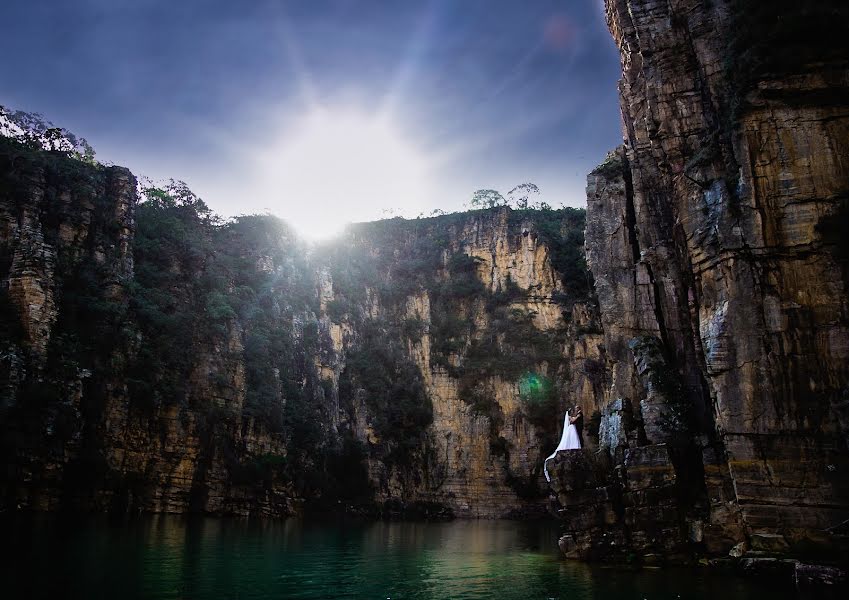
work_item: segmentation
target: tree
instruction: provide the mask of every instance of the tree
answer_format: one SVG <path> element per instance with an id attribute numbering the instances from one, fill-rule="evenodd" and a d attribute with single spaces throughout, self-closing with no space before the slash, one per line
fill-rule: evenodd
<path id="1" fill-rule="evenodd" d="M 480 189 L 475 191 L 469 203 L 469 207 L 472 209 L 488 209 L 507 205 L 507 201 L 498 191 L 490 189 Z"/>
<path id="2" fill-rule="evenodd" d="M 194 214 L 201 220 L 211 225 L 221 225 L 221 220 L 209 208 L 202 199 L 193 192 L 185 182 L 172 179 L 156 184 L 146 177 L 139 177 L 138 191 L 142 203 L 149 203 L 153 206 L 160 209 L 175 208 L 183 208 Z"/>
<path id="3" fill-rule="evenodd" d="M 513 205 L 518 209 L 525 209 L 529 208 L 530 200 L 531 197 L 537 197 L 540 193 L 538 186 L 532 183 L 522 183 L 513 188 L 507 195 L 508 202 Z"/>
<path id="4" fill-rule="evenodd" d="M 72 158 L 89 163 L 94 163 L 95 152 L 88 142 L 84 138 L 78 137 L 67 129 L 58 127 L 38 113 L 29 113 L 22 111 L 12 110 L 0 105 L 0 136 L 11 138 L 31 148 L 63 153 Z"/>

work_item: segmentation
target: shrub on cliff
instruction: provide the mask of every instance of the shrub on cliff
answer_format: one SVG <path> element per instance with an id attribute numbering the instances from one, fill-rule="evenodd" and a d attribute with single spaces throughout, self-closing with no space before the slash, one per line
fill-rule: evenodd
<path id="1" fill-rule="evenodd" d="M 387 453 L 385 460 L 391 464 L 409 464 L 415 453 L 423 447 L 426 430 L 433 418 L 431 401 L 426 392 L 421 373 L 406 353 L 396 332 L 390 332 L 385 325 L 371 321 L 364 324 L 360 340 L 347 356 L 346 365 L 341 377 L 339 387 L 340 401 L 351 407 L 359 396 L 368 408 L 372 426 L 382 446 Z"/>
<path id="2" fill-rule="evenodd" d="M 83 138 L 77 136 L 72 132 L 62 127 L 57 126 L 40 114 L 11 109 L 0 105 L 0 137 L 11 139 L 32 150 L 45 150 L 62 154 L 67 157 L 83 161 L 93 165 L 95 153 L 91 145 Z"/>
<path id="3" fill-rule="evenodd" d="M 577 301 L 592 301 L 594 296 L 592 277 L 587 266 L 584 249 L 584 230 L 586 222 L 586 210 L 569 207 L 554 209 L 549 207 L 512 211 L 510 215 L 511 221 L 517 223 L 526 220 L 533 222 L 538 233 L 549 249 L 552 266 L 559 275 L 566 293 L 557 299 L 560 303 L 569 308 Z"/>
<path id="4" fill-rule="evenodd" d="M 443 285 L 442 293 L 454 299 L 461 299 L 474 297 L 482 294 L 486 291 L 478 275 L 477 268 L 482 260 L 459 251 L 451 255 L 446 266 L 449 274 L 448 280 Z"/>
<path id="5" fill-rule="evenodd" d="M 162 188 L 147 188 L 145 192 L 145 200 L 137 206 L 134 248 L 135 277 L 130 286 L 132 312 L 139 328 L 141 339 L 135 360 L 130 368 L 130 389 L 132 402 L 139 406 L 151 406 L 163 403 L 179 403 L 185 399 L 186 383 L 192 363 L 191 349 L 195 342 L 204 298 L 197 292 L 197 278 L 204 270 L 211 247 L 211 212 L 201 200 L 190 194 L 170 194 Z"/>

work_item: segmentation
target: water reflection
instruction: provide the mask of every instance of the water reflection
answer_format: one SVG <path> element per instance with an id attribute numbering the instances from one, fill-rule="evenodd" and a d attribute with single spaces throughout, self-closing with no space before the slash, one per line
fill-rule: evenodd
<path id="1" fill-rule="evenodd" d="M 556 527 L 551 524 L 479 521 L 461 521 L 441 524 L 296 520 L 264 521 L 156 516 L 118 521 L 109 519 L 33 515 L 7 517 L 0 523 L 7 534 L 4 546 L 15 551 L 0 566 L 0 576 L 14 588 L 8 597 L 57 598 L 84 598 L 107 597 L 173 599 L 241 598 L 282 598 L 469 599 L 490 598 L 543 599 L 696 598 L 732 600 L 762 597 L 768 590 L 750 581 L 709 575 L 703 571 L 675 571 L 633 572 L 599 568 L 560 560 L 555 548 Z M 768 591 L 775 599 L 787 597 L 787 588 Z"/>

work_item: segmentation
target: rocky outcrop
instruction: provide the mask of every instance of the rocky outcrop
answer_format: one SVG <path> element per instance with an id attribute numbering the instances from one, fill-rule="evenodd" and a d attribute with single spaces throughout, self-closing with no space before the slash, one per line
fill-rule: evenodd
<path id="1" fill-rule="evenodd" d="M 567 467 L 574 461 L 595 464 L 593 456 L 563 457 L 557 492 L 568 519 L 583 492 L 604 490 L 604 501 L 590 501 L 587 515 L 613 508 L 609 525 L 637 557 L 753 552 L 753 556 L 814 554 L 832 560 L 845 559 L 845 543 L 837 528 L 849 518 L 849 458 L 845 412 L 849 385 L 849 312 L 845 245 L 835 233 L 846 224 L 849 178 L 844 152 L 849 135 L 846 59 L 827 52 L 844 42 L 827 38 L 830 20 L 844 16 L 846 9 L 830 2 L 812 12 L 795 14 L 787 2 L 768 8 L 750 2 L 610 0 L 606 3 L 608 24 L 619 49 L 623 72 L 620 88 L 624 141 L 588 178 L 587 257 L 596 282 L 611 381 L 602 404 L 601 445 L 613 462 L 590 482 L 571 482 Z M 760 56 L 759 26 L 780 40 L 783 27 L 807 32 L 813 18 L 821 18 L 824 41 L 787 39 L 794 60 L 779 64 Z M 624 556 L 621 543 L 600 553 L 601 538 L 583 534 L 579 522 L 568 525 L 563 547 L 579 556 Z M 749 36 L 744 54 L 738 36 Z M 768 23 L 750 19 L 759 13 Z"/>

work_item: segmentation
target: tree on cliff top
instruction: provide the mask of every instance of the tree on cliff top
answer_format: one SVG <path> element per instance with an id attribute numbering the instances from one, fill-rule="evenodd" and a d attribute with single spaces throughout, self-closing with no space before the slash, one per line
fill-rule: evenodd
<path id="1" fill-rule="evenodd" d="M 511 189 L 505 198 L 499 191 L 491 189 L 480 189 L 474 192 L 472 197 L 468 204 L 469 210 L 490 209 L 505 206 L 520 210 L 551 210 L 551 206 L 545 202 L 541 201 L 531 202 L 531 198 L 538 198 L 540 191 L 538 186 L 533 183 L 527 182 L 518 185 Z"/>
<path id="2" fill-rule="evenodd" d="M 538 197 L 540 193 L 538 186 L 532 183 L 523 183 L 518 185 L 508 192 L 507 196 L 509 204 L 514 206 L 519 209 L 525 209 L 529 208 L 531 197 Z"/>
<path id="3" fill-rule="evenodd" d="M 469 209 L 488 209 L 507 205 L 507 201 L 498 191 L 491 189 L 479 189 L 473 193 L 471 200 L 469 202 Z"/>
<path id="4" fill-rule="evenodd" d="M 94 162 L 95 153 L 92 147 L 84 138 L 78 137 L 67 129 L 57 126 L 40 114 L 8 109 L 0 104 L 0 135 L 13 139 L 32 149 L 61 152 L 72 158 L 90 163 Z"/>

